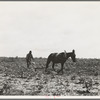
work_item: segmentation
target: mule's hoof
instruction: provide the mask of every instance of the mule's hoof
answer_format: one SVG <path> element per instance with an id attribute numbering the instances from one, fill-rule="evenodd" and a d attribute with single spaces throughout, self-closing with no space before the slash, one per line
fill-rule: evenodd
<path id="1" fill-rule="evenodd" d="M 56 71 L 55 68 L 53 71 L 57 72 Z"/>
<path id="2" fill-rule="evenodd" d="M 36 68 L 35 71 L 36 73 Z"/>
<path id="3" fill-rule="evenodd" d="M 44 71 L 47 72 L 47 70 Z"/>
<path id="4" fill-rule="evenodd" d="M 62 71 L 58 71 L 57 74 L 61 73 L 59 74 L 62 75 L 63 73 L 64 72 L 60 73 Z"/>
<path id="5" fill-rule="evenodd" d="M 56 72 L 59 73 L 62 71 L 60 70 L 58 71 Z"/>

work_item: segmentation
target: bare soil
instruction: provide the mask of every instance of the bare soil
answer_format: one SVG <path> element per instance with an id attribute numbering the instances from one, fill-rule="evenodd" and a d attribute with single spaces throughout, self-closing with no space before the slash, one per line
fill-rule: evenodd
<path id="1" fill-rule="evenodd" d="M 64 73 L 62 74 L 63 73 L 58 74 L 57 71 L 61 68 L 60 64 L 55 65 L 55 71 L 52 70 L 51 64 L 50 64 L 47 72 L 43 71 L 45 70 L 46 58 L 35 58 L 36 65 L 33 65 L 28 69 L 26 65 L 25 58 L 11 58 L 4 57 L 0 58 L 0 95 L 19 95 L 46 96 L 99 96 L 100 94 L 100 60 L 98 59 L 77 59 L 77 61 L 78 62 L 74 63 L 70 60 L 72 59 L 68 59 L 65 64 L 63 69 Z M 35 72 L 34 67 L 36 67 L 37 68 Z"/>

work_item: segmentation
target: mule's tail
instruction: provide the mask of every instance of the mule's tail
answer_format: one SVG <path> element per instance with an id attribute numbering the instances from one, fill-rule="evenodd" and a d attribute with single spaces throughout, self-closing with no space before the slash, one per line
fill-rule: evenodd
<path id="1" fill-rule="evenodd" d="M 51 61 L 51 56 L 53 55 L 50 54 L 47 59 L 45 71 L 47 71 L 48 66 Z"/>

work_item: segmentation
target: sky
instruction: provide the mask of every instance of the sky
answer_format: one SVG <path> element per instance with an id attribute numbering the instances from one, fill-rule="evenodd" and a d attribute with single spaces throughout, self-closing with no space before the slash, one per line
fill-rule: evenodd
<path id="1" fill-rule="evenodd" d="M 100 1 L 87 1 L 89 2 L 83 1 L 36 1 L 19 1 L 4 1 L 6 2 L 1 1 L 0 4 L 0 56 L 10 57 L 14 57 L 18 56 L 19 57 L 25 57 L 27 53 L 31 50 L 34 57 L 48 57 L 49 54 L 53 52 L 58 52 L 58 53 L 62 52 L 66 49 L 66 52 L 71 52 L 74 48 L 76 55 L 77 58 L 100 58 Z"/>

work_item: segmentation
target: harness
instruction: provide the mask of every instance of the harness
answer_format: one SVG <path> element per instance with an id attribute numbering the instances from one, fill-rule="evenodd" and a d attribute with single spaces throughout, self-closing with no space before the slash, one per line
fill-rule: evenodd
<path id="1" fill-rule="evenodd" d="M 67 58 L 67 53 L 64 49 L 64 57 Z M 57 53 L 55 56 L 58 57 L 56 56 L 60 56 L 61 53 Z"/>

